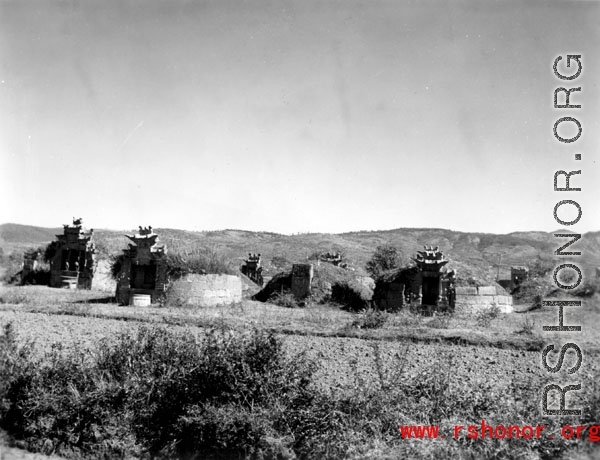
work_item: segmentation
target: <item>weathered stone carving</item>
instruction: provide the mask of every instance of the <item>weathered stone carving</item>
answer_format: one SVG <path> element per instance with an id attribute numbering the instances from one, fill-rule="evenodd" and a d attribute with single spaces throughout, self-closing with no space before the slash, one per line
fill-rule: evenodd
<path id="1" fill-rule="evenodd" d="M 347 263 L 346 263 L 341 260 L 343 259 L 341 254 L 337 252 L 332 252 L 328 251 L 327 253 L 319 255 L 319 261 L 330 263 L 336 266 L 338 266 L 342 268 L 347 268 Z"/>
<path id="2" fill-rule="evenodd" d="M 261 254 L 249 253 L 247 258 L 244 262 L 240 269 L 242 273 L 252 280 L 254 282 L 260 286 L 262 286 L 264 281 L 262 276 L 263 268 L 261 265 Z"/>
<path id="3" fill-rule="evenodd" d="M 144 228 L 140 226 L 138 234 L 124 235 L 134 243 L 128 243 L 128 249 L 124 249 L 120 271 L 117 277 L 116 299 L 121 304 L 127 305 L 134 294 L 149 294 L 153 303 L 157 301 L 165 292 L 167 280 L 166 247 L 157 245 L 158 235 L 152 231 L 152 226 Z"/>
<path id="4" fill-rule="evenodd" d="M 294 297 L 298 300 L 303 300 L 307 298 L 311 295 L 311 286 L 313 275 L 313 264 L 294 264 L 292 267 L 292 280 L 291 287 Z"/>
<path id="5" fill-rule="evenodd" d="M 93 228 L 86 232 L 83 228 L 82 218 L 73 219 L 72 225 L 66 224 L 63 225 L 63 235 L 57 235 L 57 241 L 53 242 L 54 248 L 54 255 L 50 261 L 50 285 L 53 287 L 76 287 L 80 289 L 91 289 L 94 272 L 96 251 L 94 243 L 92 242 L 93 232 Z"/>
<path id="6" fill-rule="evenodd" d="M 398 269 L 381 277 L 376 283 L 373 299 L 379 308 L 389 310 L 398 310 L 405 304 L 441 308 L 454 308 L 455 302 L 455 290 L 456 270 L 451 270 L 446 272 L 444 268 L 449 261 L 439 249 L 439 247 L 425 246 L 423 251 L 418 251 L 413 260 L 415 265 Z"/>
<path id="7" fill-rule="evenodd" d="M 528 267 L 524 266 L 511 266 L 511 277 L 509 289 L 511 293 L 515 291 L 529 276 L 529 271 Z"/>

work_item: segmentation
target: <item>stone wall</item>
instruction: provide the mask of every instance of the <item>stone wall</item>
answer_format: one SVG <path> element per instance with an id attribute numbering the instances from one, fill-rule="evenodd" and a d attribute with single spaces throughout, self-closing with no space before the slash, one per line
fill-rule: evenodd
<path id="1" fill-rule="evenodd" d="M 238 276 L 230 275 L 219 275 L 213 274 L 205 275 L 189 274 L 173 282 L 169 287 L 167 293 L 167 303 L 171 305 L 192 306 L 207 307 L 221 305 L 226 305 L 241 302 L 242 298 L 242 281 Z"/>
<path id="2" fill-rule="evenodd" d="M 508 295 L 501 287 L 493 286 L 488 286 L 474 287 L 471 286 L 467 287 L 455 287 L 456 297 L 455 312 L 463 312 L 470 313 L 492 307 L 495 303 L 503 313 L 509 313 L 513 312 L 513 307 L 512 296 Z"/>

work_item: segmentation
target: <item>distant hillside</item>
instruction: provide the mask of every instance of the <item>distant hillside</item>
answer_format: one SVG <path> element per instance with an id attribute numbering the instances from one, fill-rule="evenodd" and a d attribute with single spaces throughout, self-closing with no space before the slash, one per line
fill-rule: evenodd
<path id="1" fill-rule="evenodd" d="M 267 276 L 290 267 L 292 263 L 305 261 L 316 252 L 336 251 L 342 253 L 350 266 L 360 272 L 378 245 L 388 243 L 398 248 L 406 261 L 425 245 L 439 246 L 451 261 L 450 266 L 456 268 L 462 276 L 478 275 L 495 278 L 499 271 L 502 278 L 507 277 L 510 265 L 526 265 L 539 258 L 550 260 L 554 251 L 567 240 L 555 238 L 552 233 L 538 232 L 518 232 L 505 235 L 478 233 L 466 233 L 440 229 L 423 229 L 405 228 L 383 231 L 364 231 L 339 234 L 311 234 L 283 235 L 274 233 L 231 230 L 200 232 L 158 228 L 159 239 L 171 252 L 198 248 L 214 248 L 239 265 L 249 252 L 262 253 Z M 57 233 L 61 233 L 63 228 L 45 228 L 13 224 L 2 224 L 0 228 L 0 246 L 5 254 L 28 247 L 36 247 L 52 241 Z M 582 236 L 581 240 L 569 249 L 582 251 L 582 257 L 573 258 L 584 270 L 589 271 L 600 264 L 600 232 L 591 232 Z M 103 258 L 127 248 L 129 241 L 124 235 L 132 231 L 94 230 L 94 239 Z"/>
<path id="2" fill-rule="evenodd" d="M 4 243 L 11 244 L 34 244 L 52 241 L 56 234 L 63 231 L 62 227 L 58 228 L 47 228 L 16 224 L 10 223 L 0 225 L 0 244 Z"/>

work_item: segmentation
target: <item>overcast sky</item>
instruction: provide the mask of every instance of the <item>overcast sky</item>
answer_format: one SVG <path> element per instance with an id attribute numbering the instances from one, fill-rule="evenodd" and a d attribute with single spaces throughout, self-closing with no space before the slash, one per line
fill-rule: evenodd
<path id="1" fill-rule="evenodd" d="M 0 221 L 57 227 L 81 215 L 87 227 L 129 229 L 142 225 L 198 230 L 233 228 L 282 232 L 335 232 L 413 227 L 441 227 L 455 230 L 503 233 L 520 230 L 554 230 L 561 227 L 552 216 L 554 204 L 564 198 L 579 201 L 584 215 L 573 231 L 600 230 L 600 93 L 599 88 L 600 2 L 496 1 L 177 1 L 98 1 L 0 1 L 0 105 L 1 193 Z M 584 72 L 575 82 L 560 82 L 551 71 L 555 57 L 581 53 Z M 583 125 L 582 137 L 574 144 L 560 144 L 551 133 L 555 120 L 574 115 Z M 558 86 L 583 87 L 570 102 L 583 104 L 580 110 L 553 109 L 553 90 Z M 553 193 L 553 171 L 582 169 L 570 183 L 583 189 L 581 193 Z"/>

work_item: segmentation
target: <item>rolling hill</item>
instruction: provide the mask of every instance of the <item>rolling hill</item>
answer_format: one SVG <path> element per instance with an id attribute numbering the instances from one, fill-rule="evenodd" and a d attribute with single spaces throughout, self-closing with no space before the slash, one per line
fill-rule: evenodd
<path id="1" fill-rule="evenodd" d="M 511 265 L 527 265 L 539 258 L 546 260 L 552 259 L 554 250 L 564 244 L 568 239 L 554 237 L 552 233 L 538 232 L 517 232 L 504 235 L 480 233 L 468 233 L 442 229 L 403 228 L 383 231 L 364 231 L 336 234 L 321 234 L 317 233 L 290 235 L 229 229 L 225 230 L 200 232 L 158 228 L 159 240 L 170 251 L 184 251 L 201 248 L 213 248 L 238 265 L 249 252 L 262 253 L 267 276 L 290 267 L 292 263 L 305 261 L 316 252 L 336 251 L 342 253 L 351 267 L 360 272 L 378 245 L 388 243 L 398 248 L 406 262 L 425 245 L 439 246 L 451 261 L 449 267 L 455 267 L 464 276 L 496 277 L 505 278 Z M 14 224 L 1 224 L 0 229 L 0 247 L 5 255 L 44 245 L 53 240 L 56 234 L 62 232 L 62 228 L 47 228 Z M 589 232 L 568 249 L 581 251 L 583 256 L 570 258 L 590 274 L 596 266 L 600 266 L 600 232 Z M 127 248 L 129 241 L 124 235 L 132 231 L 94 230 L 94 238 L 100 254 L 104 258 L 120 253 L 121 249 Z"/>

